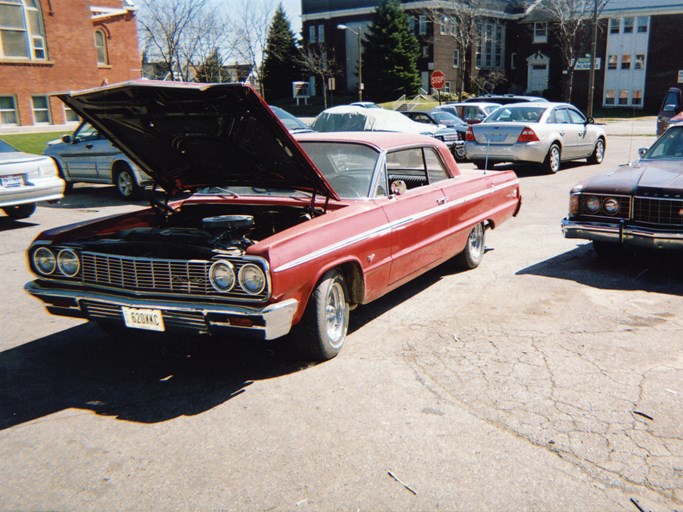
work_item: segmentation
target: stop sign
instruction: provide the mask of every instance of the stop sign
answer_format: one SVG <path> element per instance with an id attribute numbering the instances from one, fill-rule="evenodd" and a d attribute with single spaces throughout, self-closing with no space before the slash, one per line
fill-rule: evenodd
<path id="1" fill-rule="evenodd" d="M 438 90 L 442 89 L 445 84 L 445 77 L 444 73 L 436 69 L 431 76 L 430 82 L 432 87 Z"/>

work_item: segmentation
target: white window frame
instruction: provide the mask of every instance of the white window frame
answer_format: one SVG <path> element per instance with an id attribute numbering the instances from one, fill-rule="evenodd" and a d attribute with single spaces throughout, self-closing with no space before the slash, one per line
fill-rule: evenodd
<path id="1" fill-rule="evenodd" d="M 318 31 L 317 42 L 320 43 L 324 43 L 325 41 L 325 26 L 323 25 L 319 25 L 318 27 Z"/>
<path id="2" fill-rule="evenodd" d="M 427 16 L 425 15 L 419 15 L 419 23 L 418 34 L 421 35 L 426 35 L 427 33 Z"/>
<path id="3" fill-rule="evenodd" d="M 459 68 L 460 66 L 460 58 L 459 49 L 454 49 L 453 54 L 453 68 Z"/>
<path id="4" fill-rule="evenodd" d="M 610 18 L 609 25 L 609 33 L 613 34 L 617 34 L 621 33 L 621 18 Z"/>
<path id="5" fill-rule="evenodd" d="M 548 22 L 535 22 L 533 26 L 533 44 L 540 44 L 548 42 Z"/>
<path id="6" fill-rule="evenodd" d="M 440 20 L 440 35 L 448 35 L 449 33 L 449 17 L 445 15 L 443 15 Z"/>
<path id="7" fill-rule="evenodd" d="M 624 17 L 623 20 L 623 32 L 624 34 L 629 33 L 633 33 L 634 31 L 635 25 L 635 21 L 634 17 Z"/>
<path id="8" fill-rule="evenodd" d="M 96 28 L 94 34 L 95 45 L 96 51 L 97 64 L 101 66 L 106 66 L 110 64 L 109 57 L 108 45 L 107 40 L 107 35 L 106 31 L 102 28 Z M 101 37 L 101 44 L 99 38 L 97 37 Z"/>
<path id="9" fill-rule="evenodd" d="M 307 43 L 312 44 L 316 43 L 316 26 L 312 24 L 308 26 L 309 30 L 309 39 Z"/>
<path id="10" fill-rule="evenodd" d="M 31 103 L 34 125 L 44 125 L 51 124 L 51 120 L 50 103 L 49 96 L 31 96 Z M 36 100 L 42 100 L 45 102 L 45 106 L 36 106 Z M 45 120 L 40 120 L 41 115 L 44 115 Z"/>
<path id="11" fill-rule="evenodd" d="M 64 116 L 65 122 L 69 123 L 70 122 L 79 122 L 80 120 L 79 116 L 69 107 L 65 105 L 63 105 L 64 109 Z"/>
<path id="12" fill-rule="evenodd" d="M 13 59 L 37 61 L 43 61 L 47 60 L 47 50 L 45 42 L 45 38 L 43 17 L 39 1 L 32 5 L 25 1 L 0 0 L 0 4 L 12 8 L 19 9 L 21 16 L 21 26 L 10 26 L 9 24 L 3 27 L 0 21 L 0 32 L 11 32 L 19 35 L 23 39 L 25 54 L 21 55 L 7 55 L 2 43 L 3 39 L 0 34 L 0 59 Z M 31 19 L 34 23 L 29 23 Z"/>
<path id="13" fill-rule="evenodd" d="M 0 125 L 12 125 L 14 126 L 19 124 L 19 113 L 17 107 L 16 96 L 0 96 L 0 99 L 9 99 L 11 103 L 11 108 L 2 108 L 2 105 L 0 103 Z M 11 114 L 14 119 L 13 121 L 5 121 L 6 117 Z"/>
<path id="14" fill-rule="evenodd" d="M 415 35 L 415 17 L 409 14 L 408 19 L 408 30 L 411 35 Z"/>

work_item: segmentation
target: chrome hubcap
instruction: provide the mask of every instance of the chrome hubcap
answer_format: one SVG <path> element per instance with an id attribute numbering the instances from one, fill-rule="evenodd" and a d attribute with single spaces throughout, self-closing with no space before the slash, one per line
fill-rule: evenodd
<path id="1" fill-rule="evenodd" d="M 347 311 L 347 306 L 345 300 L 344 290 L 339 282 L 334 282 L 328 291 L 325 309 L 325 316 L 326 332 L 330 342 L 331 346 L 335 349 L 339 348 L 343 342 L 344 337 Z"/>
<path id="2" fill-rule="evenodd" d="M 468 239 L 468 248 L 471 255 L 474 259 L 478 260 L 482 253 L 484 248 L 483 243 L 483 228 L 481 224 L 478 224 L 471 232 Z"/>
<path id="3" fill-rule="evenodd" d="M 123 196 L 128 196 L 131 194 L 133 189 L 133 185 L 131 176 L 128 173 L 124 172 L 118 175 L 118 187 Z"/>

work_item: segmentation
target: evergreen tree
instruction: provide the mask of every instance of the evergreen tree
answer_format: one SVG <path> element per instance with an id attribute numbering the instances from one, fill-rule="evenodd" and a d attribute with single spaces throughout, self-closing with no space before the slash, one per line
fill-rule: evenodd
<path id="1" fill-rule="evenodd" d="M 292 82 L 302 80 L 303 74 L 300 64 L 300 53 L 295 36 L 291 29 L 291 25 L 281 3 L 274 15 L 268 34 L 265 55 L 262 80 L 265 97 L 270 101 L 279 99 L 290 98 L 292 94 Z"/>
<path id="2" fill-rule="evenodd" d="M 409 33 L 407 16 L 402 9 L 399 0 L 380 0 L 374 15 L 372 23 L 363 45 L 363 75 L 367 97 L 375 101 L 385 101 L 395 99 L 404 94 L 411 95 L 416 94 L 421 84 L 417 63 L 419 55 L 419 43 L 416 37 Z"/>

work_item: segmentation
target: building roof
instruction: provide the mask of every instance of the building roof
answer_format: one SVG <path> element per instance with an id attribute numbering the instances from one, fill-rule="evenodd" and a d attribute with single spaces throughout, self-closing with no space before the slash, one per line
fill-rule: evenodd
<path id="1" fill-rule="evenodd" d="M 641 16 L 675 14 L 683 14 L 683 0 L 608 0 L 599 14 L 599 18 L 606 18 L 628 16 Z M 549 15 L 544 10 L 544 5 L 556 0 L 540 0 L 532 9 L 527 17 L 521 21 L 528 23 L 542 21 L 550 21 Z M 595 0 L 583 0 L 586 5 L 586 13 L 590 16 L 593 12 L 593 8 Z M 605 0 L 597 0 L 600 4 Z"/>

